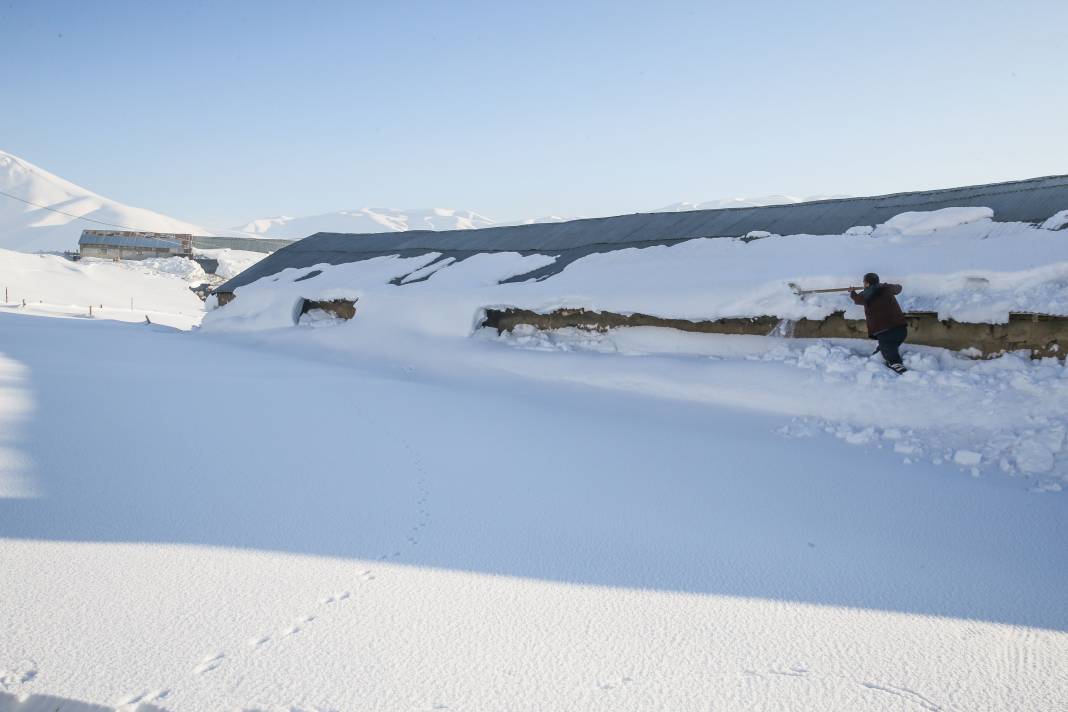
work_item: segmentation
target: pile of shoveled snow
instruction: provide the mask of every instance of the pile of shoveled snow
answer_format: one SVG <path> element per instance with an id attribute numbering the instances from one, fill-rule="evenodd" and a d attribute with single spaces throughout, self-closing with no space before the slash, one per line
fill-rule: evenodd
<path id="1" fill-rule="evenodd" d="M 218 266 L 215 273 L 220 279 L 230 279 L 251 266 L 268 256 L 267 253 L 254 252 L 227 248 L 221 249 L 195 249 L 196 254 L 202 256 L 218 260 Z"/>
<path id="2" fill-rule="evenodd" d="M 1046 220 L 1041 227 L 1047 230 L 1063 230 L 1068 228 L 1068 209 L 1058 212 Z"/>
<path id="3" fill-rule="evenodd" d="M 97 194 L 59 177 L 11 154 L 0 151 L 0 190 L 30 202 L 60 211 L 66 215 L 25 203 L 6 196 L 0 196 L 0 248 L 24 251 L 55 251 L 76 249 L 82 229 L 105 229 L 117 225 L 139 230 L 207 235 L 217 234 L 208 228 L 172 218 L 150 210 L 128 206 Z"/>
<path id="4" fill-rule="evenodd" d="M 792 339 L 688 333 L 655 327 L 624 328 L 601 332 L 570 328 L 548 331 L 522 326 L 501 335 L 484 328 L 479 339 L 529 350 L 586 352 L 641 357 L 649 373 L 639 375 L 642 365 L 602 363 L 585 381 L 591 385 L 661 394 L 680 399 L 729 404 L 794 416 L 792 423 L 779 431 L 787 437 L 810 437 L 825 431 L 853 445 L 892 448 L 907 465 L 922 459 L 961 467 L 976 477 L 991 470 L 1027 478 L 1028 486 L 1040 490 L 1059 490 L 1068 484 L 1068 453 L 1064 453 L 1068 419 L 1068 366 L 1056 359 L 1033 360 L 1013 353 L 991 360 L 977 360 L 941 349 L 904 346 L 905 363 L 910 370 L 901 377 L 887 369 L 865 341 Z M 549 370 L 544 378 L 563 377 Z"/>
<path id="5" fill-rule="evenodd" d="M 140 261 L 113 261 L 88 258 L 73 262 L 56 255 L 23 253 L 0 249 L 0 290 L 6 290 L 7 302 L 0 301 L 4 309 L 40 315 L 88 317 L 92 305 L 92 317 L 125 321 L 144 321 L 147 317 L 153 322 L 187 329 L 199 323 L 204 311 L 202 302 L 190 289 L 191 284 L 203 283 L 208 277 L 197 263 L 181 257 L 162 258 Z"/>
<path id="6" fill-rule="evenodd" d="M 933 233 L 949 228 L 975 223 L 991 221 L 994 214 L 992 209 L 985 207 L 951 207 L 929 211 L 911 211 L 898 214 L 879 226 L 874 232 L 875 237 L 901 235 L 919 235 Z"/>

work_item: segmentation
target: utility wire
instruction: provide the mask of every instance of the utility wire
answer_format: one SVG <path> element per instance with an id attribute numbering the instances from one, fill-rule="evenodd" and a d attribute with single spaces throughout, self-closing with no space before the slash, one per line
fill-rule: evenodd
<path id="1" fill-rule="evenodd" d="M 122 228 L 126 230 L 138 232 L 153 232 L 124 225 L 112 223 L 76 215 L 44 205 L 42 205 L 8 193 L 0 190 L 0 195 L 17 200 L 26 204 L 77 219 L 97 223 L 103 225 Z"/>
<path id="2" fill-rule="evenodd" d="M 70 213 L 47 206 L 36 203 L 6 192 L 0 190 L 0 195 L 19 201 L 37 208 L 43 209 L 79 220 L 91 222 L 111 227 L 117 227 L 128 231 L 152 233 L 156 231 L 150 231 L 119 224 L 107 222 Z M 174 241 L 150 235 L 141 237 L 172 243 Z"/>

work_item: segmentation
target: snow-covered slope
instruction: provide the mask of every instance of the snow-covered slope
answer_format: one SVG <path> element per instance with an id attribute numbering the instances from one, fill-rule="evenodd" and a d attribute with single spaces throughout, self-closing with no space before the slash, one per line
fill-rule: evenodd
<path id="1" fill-rule="evenodd" d="M 4 151 L 0 151 L 0 191 L 68 214 L 64 215 L 31 205 L 11 197 L 0 195 L 0 248 L 24 251 L 51 251 L 75 249 L 82 229 L 102 228 L 117 225 L 141 230 L 209 235 L 218 234 L 208 228 L 173 218 L 150 210 L 128 206 L 100 195 L 61 178 L 35 165 Z M 76 217 L 99 221 L 80 220 Z"/>
<path id="2" fill-rule="evenodd" d="M 299 239 L 318 232 L 363 233 L 396 232 L 411 230 L 443 230 L 480 228 L 496 224 L 493 220 L 472 211 L 443 208 L 398 209 L 397 208 L 362 208 L 302 217 L 280 216 L 253 220 L 235 229 L 253 235 L 272 238 Z"/>
<path id="3" fill-rule="evenodd" d="M 137 261 L 116 261 L 84 259 L 75 264 L 58 255 L 24 253 L 0 249 L 0 311 L 48 316 L 89 317 L 92 305 L 92 318 L 140 322 L 148 317 L 152 322 L 188 329 L 199 322 L 203 314 L 203 303 L 190 290 L 190 285 L 205 282 L 207 277 L 196 262 L 177 257 Z"/>

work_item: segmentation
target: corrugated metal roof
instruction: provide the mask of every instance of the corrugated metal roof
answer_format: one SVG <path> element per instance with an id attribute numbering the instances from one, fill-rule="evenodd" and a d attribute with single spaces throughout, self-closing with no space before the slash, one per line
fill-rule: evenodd
<path id="1" fill-rule="evenodd" d="M 176 240 L 138 236 L 98 235 L 83 233 L 79 240 L 79 245 L 136 248 L 166 249 L 181 250 L 181 243 Z"/>
<path id="2" fill-rule="evenodd" d="M 362 234 L 319 233 L 287 246 L 221 285 L 217 291 L 229 291 L 290 267 L 302 268 L 322 263 L 339 264 L 388 255 L 413 256 L 435 251 L 460 259 L 482 252 L 510 251 L 559 255 L 555 264 L 519 278 L 543 277 L 557 272 L 584 255 L 626 248 L 669 244 L 700 237 L 738 237 L 757 229 L 779 234 L 839 234 L 856 225 L 877 225 L 902 212 L 933 210 L 948 207 L 990 207 L 997 222 L 1039 222 L 1068 207 L 1068 176 L 1063 175 L 994 184 L 763 207 L 660 213 L 645 213 L 562 222 L 463 230 Z"/>
<path id="3" fill-rule="evenodd" d="M 269 238 L 250 238 L 206 236 L 192 236 L 192 246 L 201 249 L 229 249 L 267 253 L 273 252 L 292 244 L 296 240 Z"/>

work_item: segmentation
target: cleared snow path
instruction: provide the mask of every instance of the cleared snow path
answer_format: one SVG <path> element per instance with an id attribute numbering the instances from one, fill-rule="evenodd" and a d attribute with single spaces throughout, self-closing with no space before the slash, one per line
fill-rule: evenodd
<path id="1" fill-rule="evenodd" d="M 0 467 L 0 689 L 9 696 L 46 694 L 131 709 L 145 703 L 166 709 L 478 710 L 757 709 L 891 710 L 1058 709 L 1068 697 L 1068 497 L 1028 493 L 1008 478 L 973 479 L 923 461 L 907 467 L 889 450 L 857 449 L 826 433 L 793 440 L 778 434 L 792 416 L 594 388 L 558 376 L 564 369 L 604 370 L 599 354 L 537 353 L 555 382 L 495 371 L 481 381 L 373 359 L 315 360 L 296 338 L 273 349 L 137 325 L 0 315 L 2 453 L 19 468 Z"/>

